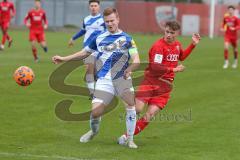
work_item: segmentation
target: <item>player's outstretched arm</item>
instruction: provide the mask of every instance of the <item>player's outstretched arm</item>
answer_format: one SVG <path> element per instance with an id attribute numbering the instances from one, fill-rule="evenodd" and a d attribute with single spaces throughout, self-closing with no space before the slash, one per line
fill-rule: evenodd
<path id="1" fill-rule="evenodd" d="M 140 60 L 139 55 L 140 54 L 136 53 L 132 55 L 131 54 L 132 61 L 131 65 L 124 71 L 124 78 L 126 79 L 130 77 L 133 71 L 137 69 L 138 68 L 140 64 Z"/>
<path id="2" fill-rule="evenodd" d="M 73 54 L 68 56 L 63 56 L 65 57 L 57 55 L 56 55 L 52 57 L 52 61 L 55 65 L 56 64 L 63 62 L 66 62 L 71 60 L 80 59 L 80 60 L 85 58 L 89 56 L 91 53 L 86 51 L 87 50 L 83 49 L 82 50 Z"/>
<path id="3" fill-rule="evenodd" d="M 177 73 L 178 72 L 183 72 L 185 70 L 185 66 L 184 66 L 181 64 L 179 65 L 175 68 L 173 68 L 173 72 Z"/>
<path id="4" fill-rule="evenodd" d="M 69 41 L 68 46 L 70 47 L 74 45 L 74 41 L 82 36 L 86 33 L 86 30 L 84 29 L 82 29 L 72 37 Z"/>
<path id="5" fill-rule="evenodd" d="M 199 42 L 200 42 L 201 38 L 199 34 L 198 33 L 194 33 L 192 36 L 192 43 L 187 47 L 188 48 L 183 51 L 182 50 L 181 48 L 181 53 L 179 59 L 179 60 L 183 61 L 190 55 L 192 51 Z"/>

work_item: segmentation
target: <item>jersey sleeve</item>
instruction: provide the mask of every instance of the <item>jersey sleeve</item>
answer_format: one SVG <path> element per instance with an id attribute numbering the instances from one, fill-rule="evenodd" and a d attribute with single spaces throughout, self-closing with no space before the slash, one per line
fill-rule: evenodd
<path id="1" fill-rule="evenodd" d="M 172 68 L 163 64 L 163 63 L 165 56 L 163 48 L 163 46 L 159 46 L 155 45 L 150 49 L 149 54 L 149 64 L 150 70 L 154 72 L 158 75 L 160 75 L 166 73 L 172 72 L 173 70 Z"/>
<path id="2" fill-rule="evenodd" d="M 12 13 L 12 15 L 15 16 L 16 15 L 16 11 L 15 7 L 13 3 L 11 3 L 11 8 L 10 6 Z"/>
<path id="3" fill-rule="evenodd" d="M 29 21 L 30 16 L 30 12 L 28 12 L 24 19 L 24 23 L 26 26 L 28 19 Z"/>
<path id="4" fill-rule="evenodd" d="M 45 25 L 48 25 L 48 20 L 47 19 L 46 12 L 44 12 L 43 17 L 43 21 Z"/>
<path id="5" fill-rule="evenodd" d="M 196 46 L 191 43 L 187 48 L 188 49 L 183 50 L 181 45 L 180 48 L 180 55 L 179 59 L 180 61 L 184 61 L 191 53 L 192 51 L 195 47 Z"/>
<path id="6" fill-rule="evenodd" d="M 72 40 L 75 40 L 79 38 L 85 34 L 86 33 L 85 24 L 83 20 L 83 22 L 82 29 L 78 32 L 72 37 Z"/>
<path id="7" fill-rule="evenodd" d="M 98 51 L 97 47 L 97 43 L 96 42 L 97 36 L 93 38 L 89 45 L 84 48 L 87 52 L 89 52 L 93 53 Z"/>
<path id="8" fill-rule="evenodd" d="M 139 53 L 138 52 L 137 46 L 134 40 L 132 39 L 130 43 L 129 53 L 131 56 Z"/>

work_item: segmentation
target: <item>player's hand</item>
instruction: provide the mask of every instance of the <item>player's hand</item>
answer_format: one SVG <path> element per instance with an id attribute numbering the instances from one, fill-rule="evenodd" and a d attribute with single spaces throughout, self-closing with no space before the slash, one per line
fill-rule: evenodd
<path id="1" fill-rule="evenodd" d="M 69 40 L 68 47 L 72 47 L 74 44 L 74 42 L 72 38 Z"/>
<path id="2" fill-rule="evenodd" d="M 201 38 L 201 37 L 198 33 L 194 33 L 192 37 L 192 41 L 193 45 L 196 45 L 200 42 Z"/>
<path id="3" fill-rule="evenodd" d="M 31 26 L 31 24 L 30 23 L 26 23 L 26 25 L 29 29 Z"/>
<path id="4" fill-rule="evenodd" d="M 235 31 L 237 29 L 234 27 L 229 27 L 230 30 Z"/>
<path id="5" fill-rule="evenodd" d="M 126 69 L 124 72 L 124 79 L 127 79 L 131 76 L 132 72 L 130 70 Z"/>
<path id="6" fill-rule="evenodd" d="M 225 32 L 225 29 L 224 28 L 220 28 L 220 31 Z"/>
<path id="7" fill-rule="evenodd" d="M 183 72 L 185 70 L 185 66 L 184 66 L 182 64 L 178 65 L 175 69 L 174 67 L 173 72 Z"/>
<path id="8" fill-rule="evenodd" d="M 60 56 L 57 55 L 52 57 L 52 61 L 54 64 L 58 64 L 64 61 L 64 58 Z"/>
<path id="9" fill-rule="evenodd" d="M 48 27 L 48 25 L 46 23 L 44 26 L 44 29 L 47 29 Z"/>

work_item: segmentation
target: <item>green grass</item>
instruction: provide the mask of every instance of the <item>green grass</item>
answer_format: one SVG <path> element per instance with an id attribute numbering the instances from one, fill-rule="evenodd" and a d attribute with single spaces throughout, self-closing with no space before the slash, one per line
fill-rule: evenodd
<path id="1" fill-rule="evenodd" d="M 72 33 L 47 32 L 47 38 L 49 49 L 49 53 L 44 53 L 39 47 L 39 54 L 41 59 L 40 63 L 34 63 L 28 39 L 28 33 L 21 31 L 10 32 L 14 39 L 13 47 L 0 53 L 0 159 L 3 160 L 59 160 L 68 159 L 72 160 L 85 159 L 118 159 L 122 160 L 135 159 L 143 160 L 147 159 L 178 160 L 230 160 L 239 159 L 240 129 L 239 119 L 240 107 L 240 100 L 239 84 L 240 78 L 239 69 L 234 70 L 230 68 L 226 70 L 222 70 L 223 56 L 223 38 L 218 38 L 211 40 L 204 37 L 194 52 L 184 63 L 187 68 L 185 72 L 177 74 L 171 99 L 167 106 L 160 114 L 170 116 L 163 119 L 158 117 L 139 135 L 135 137 L 135 141 L 139 145 L 139 149 L 133 150 L 120 146 L 116 144 L 116 138 L 124 132 L 125 128 L 125 122 L 121 119 L 124 112 L 124 107 L 121 103 L 116 109 L 104 116 L 101 125 L 100 133 L 94 140 L 87 144 L 83 144 L 79 143 L 79 137 L 89 129 L 89 122 L 68 122 L 58 119 L 55 114 L 55 106 L 60 100 L 67 99 L 75 100 L 70 111 L 76 113 L 80 113 L 89 110 L 91 104 L 87 97 L 74 96 L 61 94 L 56 92 L 49 87 L 48 81 L 51 74 L 60 65 L 53 65 L 50 60 L 51 56 L 58 54 L 65 55 L 81 49 L 81 40 L 78 41 L 72 49 L 67 48 L 67 43 Z M 32 85 L 28 87 L 20 87 L 13 80 L 12 75 L 15 69 L 22 65 L 26 65 L 32 68 L 36 74 L 36 78 Z M 138 46 L 142 60 L 147 60 L 147 52 L 151 45 L 160 35 L 142 35 L 138 34 L 133 36 Z M 83 78 L 84 68 L 79 68 L 72 73 L 65 81 L 69 84 L 84 86 Z M 179 37 L 185 48 L 188 45 L 191 39 L 188 37 Z M 185 115 L 187 119 L 181 118 L 177 120 L 172 118 L 171 115 Z"/>

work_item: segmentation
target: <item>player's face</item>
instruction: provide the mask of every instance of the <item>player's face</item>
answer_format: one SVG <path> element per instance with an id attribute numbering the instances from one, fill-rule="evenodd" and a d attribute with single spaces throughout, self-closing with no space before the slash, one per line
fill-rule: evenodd
<path id="1" fill-rule="evenodd" d="M 100 10 L 100 6 L 97 2 L 93 2 L 89 4 L 89 9 L 91 13 L 92 16 L 93 14 L 93 16 L 98 14 Z"/>
<path id="2" fill-rule="evenodd" d="M 175 41 L 177 36 L 178 36 L 179 31 L 175 31 L 171 29 L 171 28 L 167 26 L 165 29 L 165 31 L 164 38 L 167 43 L 171 43 Z"/>
<path id="3" fill-rule="evenodd" d="M 111 14 L 107 16 L 104 16 L 104 20 L 107 28 L 109 32 L 114 33 L 118 31 L 119 17 L 114 13 Z"/>
<path id="4" fill-rule="evenodd" d="M 234 15 L 234 9 L 233 8 L 229 8 L 228 11 L 229 15 L 232 16 Z"/>
<path id="5" fill-rule="evenodd" d="M 41 7 L 41 3 L 39 1 L 35 1 L 35 7 L 36 9 L 40 9 Z"/>

